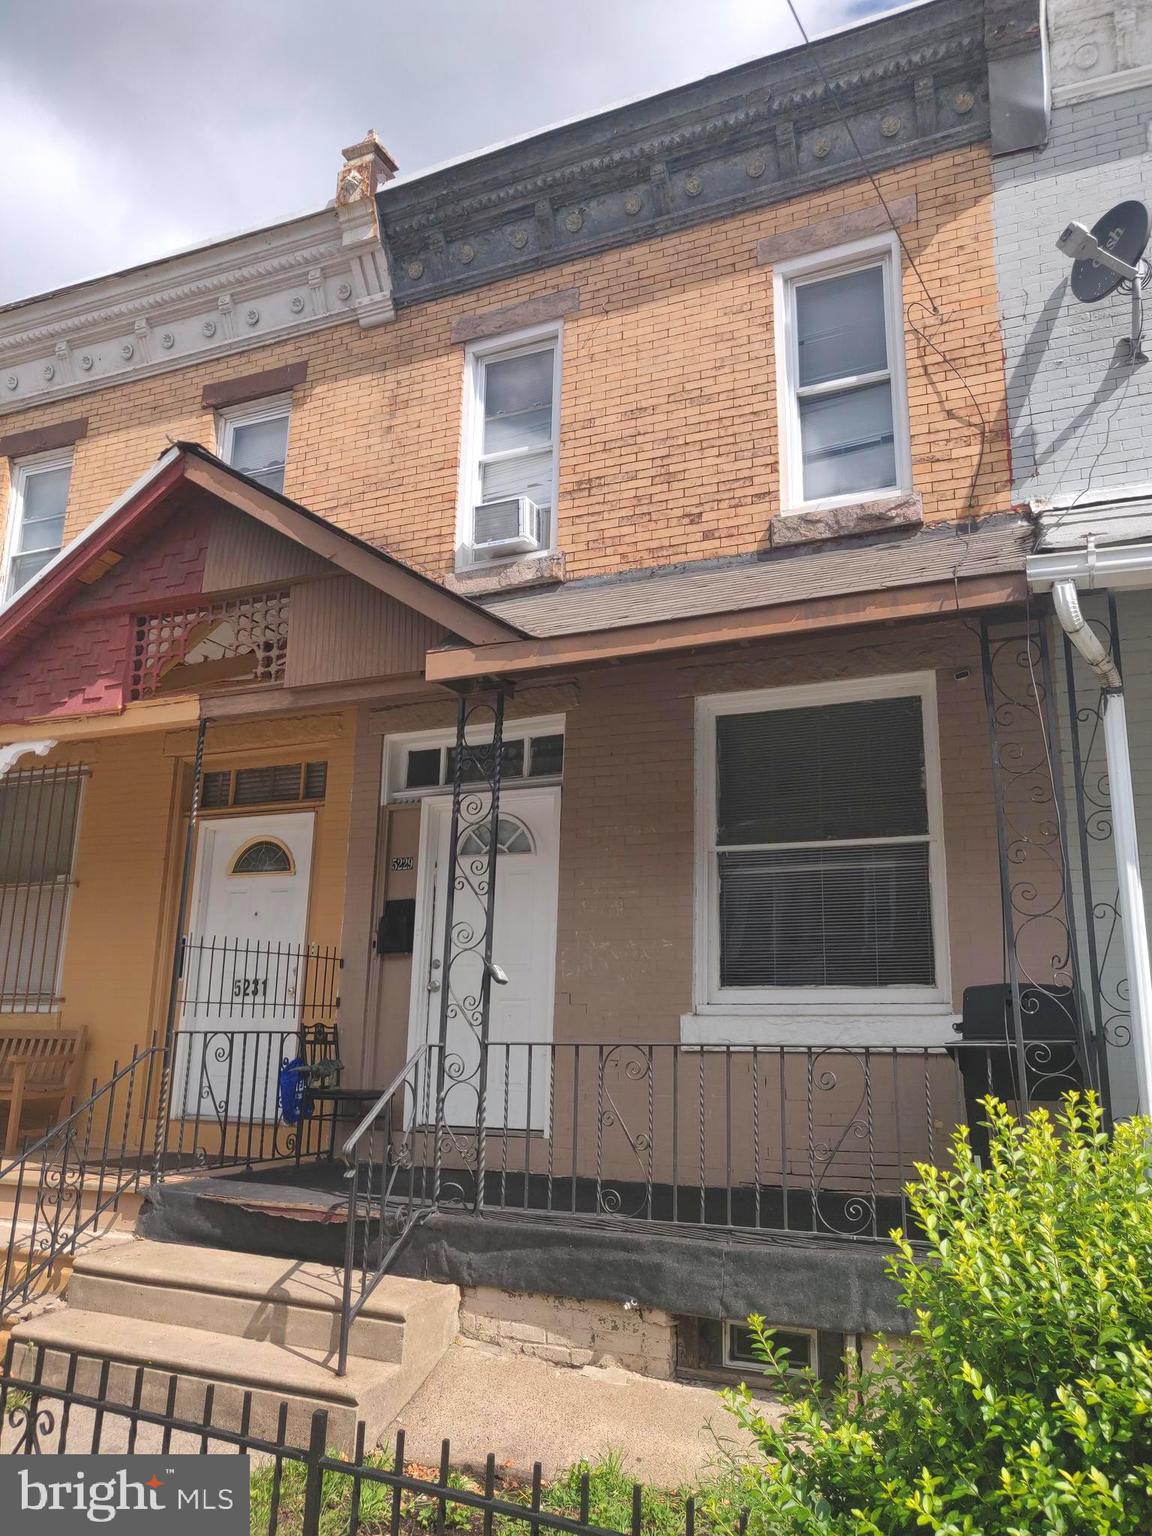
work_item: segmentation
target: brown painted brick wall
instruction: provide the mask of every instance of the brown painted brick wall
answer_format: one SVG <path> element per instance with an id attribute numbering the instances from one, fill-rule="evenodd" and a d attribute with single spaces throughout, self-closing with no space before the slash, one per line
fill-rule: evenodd
<path id="1" fill-rule="evenodd" d="M 875 191 L 863 180 L 770 208 L 491 285 L 473 294 L 408 309 L 392 324 L 364 333 L 351 324 L 4 418 L 12 432 L 87 414 L 89 434 L 78 443 L 67 534 L 77 534 L 178 436 L 213 443 L 213 419 L 200 403 L 204 384 L 308 359 L 308 379 L 296 392 L 286 482 L 288 495 L 438 574 L 452 566 L 464 350 L 449 339 L 453 318 L 576 287 L 581 309 L 565 321 L 558 524 L 571 575 L 750 552 L 763 547 L 778 497 L 771 268 L 756 265 L 758 239 L 875 204 Z M 901 231 L 945 316 L 930 326 L 923 308 L 910 315 L 963 373 L 989 427 L 977 502 L 982 512 L 1007 505 L 1009 478 L 1003 403 L 1004 376 L 991 261 L 990 170 L 986 147 L 975 146 L 882 175 L 888 199 L 916 194 L 918 215 Z M 909 324 L 906 334 L 915 482 L 930 520 L 962 515 L 980 442 L 973 406 L 964 385 L 918 341 Z M 909 307 L 923 299 L 916 276 L 906 268 L 902 286 Z"/>

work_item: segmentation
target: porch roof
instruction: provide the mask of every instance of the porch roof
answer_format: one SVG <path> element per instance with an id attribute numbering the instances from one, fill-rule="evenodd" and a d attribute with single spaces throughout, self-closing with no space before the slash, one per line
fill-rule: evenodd
<path id="1" fill-rule="evenodd" d="M 481 644 L 525 636 L 515 621 L 488 611 L 397 558 L 224 463 L 200 444 L 180 441 L 165 450 L 156 463 L 70 543 L 0 612 L 0 667 L 44 627 L 70 597 L 112 568 L 166 516 L 178 508 L 177 495 L 187 487 L 197 487 L 472 643 Z"/>
<path id="2" fill-rule="evenodd" d="M 1032 526 L 1013 513 L 993 515 L 974 524 L 947 524 L 750 557 L 589 578 L 547 588 L 493 594 L 484 601 L 488 611 L 527 630 L 532 639 L 477 647 L 451 646 L 429 653 L 427 676 L 434 681 L 461 680 L 491 672 L 508 673 L 738 640 L 798 630 L 838 627 L 1018 602 L 1026 596 L 1025 561 L 1034 536 Z"/>

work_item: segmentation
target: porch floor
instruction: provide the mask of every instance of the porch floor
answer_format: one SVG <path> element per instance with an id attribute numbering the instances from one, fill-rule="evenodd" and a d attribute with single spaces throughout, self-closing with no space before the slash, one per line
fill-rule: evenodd
<path id="1" fill-rule="evenodd" d="M 564 1177 L 489 1169 L 485 1177 L 484 1211 L 492 1215 L 549 1219 L 560 1222 L 649 1222 L 704 1236 L 717 1229 L 753 1237 L 783 1234 L 886 1239 L 893 1228 L 905 1225 L 907 1217 L 900 1195 L 859 1191 L 794 1189 L 780 1184 L 725 1188 Z M 304 1221 L 342 1224 L 347 1195 L 346 1165 L 336 1160 L 317 1159 L 199 1177 L 178 1177 L 175 1185 L 186 1193 Z M 473 1176 L 469 1170 L 443 1169 L 444 1188 L 472 1188 Z M 400 1175 L 392 1189 L 397 1211 L 408 1209 L 406 1180 Z M 430 1185 L 431 1170 L 416 1170 L 417 1187 Z"/>

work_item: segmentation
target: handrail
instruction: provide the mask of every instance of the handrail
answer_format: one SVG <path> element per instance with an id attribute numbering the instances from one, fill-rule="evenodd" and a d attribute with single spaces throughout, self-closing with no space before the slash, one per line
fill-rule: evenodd
<path id="1" fill-rule="evenodd" d="M 379 1096 L 341 1146 L 341 1156 L 351 1167 L 351 1156 L 356 1146 L 367 1131 L 371 1130 L 376 1120 L 421 1058 L 430 1052 L 430 1042 L 425 1041 L 413 1054 L 387 1087 Z"/>
<path id="2" fill-rule="evenodd" d="M 89 1096 L 63 1119 L 49 1128 L 38 1141 L 26 1147 L 8 1164 L 0 1167 L 0 1181 L 6 1177 L 22 1163 L 32 1158 L 43 1149 L 73 1122 L 89 1111 L 97 1099 L 111 1091 L 120 1080 L 134 1072 L 139 1060 L 159 1052 L 160 1048 L 154 1038 L 152 1044 L 147 1047 L 134 1049 L 133 1057 L 123 1068 L 115 1069 L 112 1077 L 91 1092 Z"/>
<path id="3" fill-rule="evenodd" d="M 97 1227 L 102 1214 L 115 1208 L 124 1195 L 140 1188 L 148 1163 L 145 1137 L 157 1059 L 164 1055 L 154 1036 L 148 1047 L 137 1047 L 123 1069 L 115 1062 L 112 1077 L 90 1093 L 89 1097 L 0 1171 L 0 1179 L 17 1174 L 0 1275 L 0 1319 L 17 1303 L 30 1301 L 38 1293 L 37 1282 L 50 1284 L 53 1270 L 64 1255 L 74 1252 L 81 1234 Z M 85 1188 L 91 1189 L 91 1205 L 85 1210 Z M 21 1241 L 27 1257 L 17 1256 Z"/>
<path id="4" fill-rule="evenodd" d="M 389 1203 L 401 1171 L 412 1172 L 416 1164 L 415 1143 L 426 1131 L 418 1112 L 422 1064 L 431 1057 L 433 1045 L 427 1041 L 418 1048 L 375 1101 L 340 1149 L 346 1165 L 347 1197 L 344 1267 L 339 1332 L 337 1374 L 345 1375 L 352 1324 L 414 1230 L 435 1208 L 435 1191 L 430 1201 L 426 1184 L 410 1177 L 398 1212 L 390 1212 Z M 410 1119 L 406 1114 L 399 1128 L 401 1146 L 394 1147 L 393 1099 L 407 1088 L 412 1096 Z M 379 1127 L 383 1129 L 384 1148 L 374 1159 L 371 1138 Z M 356 1154 L 366 1137 L 370 1140 L 365 1159 Z M 399 1232 L 389 1229 L 392 1215 L 399 1215 Z M 433 1069 L 429 1065 L 424 1087 L 427 1094 Z M 437 1127 L 440 1113 L 439 1090 L 437 1086 Z"/>

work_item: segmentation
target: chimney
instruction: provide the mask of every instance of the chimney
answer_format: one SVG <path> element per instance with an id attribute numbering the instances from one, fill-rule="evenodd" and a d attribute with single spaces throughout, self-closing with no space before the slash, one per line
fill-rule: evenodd
<path id="1" fill-rule="evenodd" d="M 344 164 L 339 173 L 336 200 L 337 207 L 347 206 L 373 197 L 380 186 L 392 179 L 397 171 L 396 163 L 373 130 L 369 130 L 363 140 L 342 150 Z"/>

